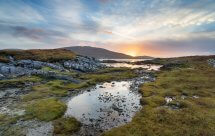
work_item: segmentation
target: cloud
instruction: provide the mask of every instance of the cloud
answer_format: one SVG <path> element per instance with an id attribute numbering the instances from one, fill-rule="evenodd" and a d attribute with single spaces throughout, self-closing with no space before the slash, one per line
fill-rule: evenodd
<path id="1" fill-rule="evenodd" d="M 23 25 L 23 23 L 28 24 L 33 23 L 33 24 L 45 22 L 46 21 L 42 15 L 36 10 L 22 1 L 6 0 L 1 0 L 0 3 L 0 23 L 3 24 L 9 24 L 13 25 L 13 24 L 17 25 L 18 24 Z"/>
<path id="2" fill-rule="evenodd" d="M 16 37 L 25 37 L 35 40 L 39 40 L 46 39 L 52 37 L 66 37 L 66 35 L 61 32 L 57 31 L 49 30 L 38 28 L 28 28 L 21 26 L 15 26 L 10 28 L 14 30 L 13 35 Z"/>
<path id="3" fill-rule="evenodd" d="M 211 52 L 214 50 L 213 41 L 215 34 L 215 2 L 212 0 L 131 0 L 94 0 L 90 1 L 86 0 L 59 0 L 45 1 L 41 0 L 35 1 L 31 0 L 27 1 L 1 0 L 0 3 L 0 41 L 6 45 L 15 44 L 21 48 L 28 45 L 22 45 L 20 39 L 27 39 L 28 42 L 32 41 L 30 48 L 34 45 L 37 48 L 42 47 L 32 43 L 39 43 L 49 48 L 61 46 L 80 45 L 86 45 L 99 46 L 116 50 L 119 46 L 123 47 L 131 43 L 135 44 L 143 43 L 140 45 L 148 49 L 160 50 L 165 54 L 170 51 L 182 53 L 188 50 L 193 53 L 207 52 Z M 140 49 L 144 53 L 144 51 Z"/>

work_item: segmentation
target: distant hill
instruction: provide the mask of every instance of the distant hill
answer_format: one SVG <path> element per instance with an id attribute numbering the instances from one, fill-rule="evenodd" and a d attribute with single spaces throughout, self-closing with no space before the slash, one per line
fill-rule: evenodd
<path id="1" fill-rule="evenodd" d="M 132 56 L 121 53 L 110 51 L 106 49 L 93 47 L 87 46 L 72 46 L 70 47 L 65 47 L 64 49 L 70 50 L 76 53 L 76 54 L 80 54 L 81 55 L 93 57 L 99 59 L 151 59 L 153 58 L 148 56 L 144 56 L 132 57 Z"/>

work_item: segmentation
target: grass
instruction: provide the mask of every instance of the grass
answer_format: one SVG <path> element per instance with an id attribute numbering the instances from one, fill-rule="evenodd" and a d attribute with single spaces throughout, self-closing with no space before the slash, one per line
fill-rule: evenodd
<path id="1" fill-rule="evenodd" d="M 215 136 L 215 83 L 215 68 L 210 67 L 207 62 L 208 57 L 188 57 L 186 58 L 176 58 L 190 65 L 190 68 L 174 68 L 168 71 L 162 71 L 157 74 L 157 78 L 155 82 L 147 83 L 140 88 L 140 92 L 143 96 L 141 102 L 143 105 L 143 109 L 133 118 L 132 122 L 120 127 L 111 130 L 102 134 L 105 136 L 158 136 L 182 136 Z M 170 96 L 176 98 L 168 104 L 164 101 L 165 96 Z M 179 109 L 172 109 L 171 106 L 178 106 Z M 181 96 L 187 96 L 183 100 Z M 195 98 L 192 96 L 197 96 L 200 98 Z"/>
<path id="2" fill-rule="evenodd" d="M 38 82 L 40 82 L 42 79 L 39 77 L 35 76 L 31 76 L 31 77 L 26 76 L 24 77 L 20 77 L 12 79 L 5 80 L 1 80 L 0 83 L 0 88 L 11 87 L 11 88 L 14 87 L 24 87 L 26 83 L 33 82 L 33 83 Z"/>
<path id="3" fill-rule="evenodd" d="M 0 56 L 0 62 L 7 63 L 9 62 L 9 59 L 5 56 Z"/>
<path id="4" fill-rule="evenodd" d="M 75 118 L 71 117 L 67 117 L 63 118 L 60 118 L 56 120 L 53 122 L 54 130 L 54 134 L 57 135 L 70 135 L 80 130 L 81 124 L 82 123 L 78 122 Z"/>
<path id="5" fill-rule="evenodd" d="M 35 86 L 33 86 L 32 90 L 33 91 L 27 94 L 22 97 L 24 101 L 28 101 L 36 99 L 40 99 L 50 97 L 60 97 L 67 96 L 68 92 L 65 88 L 63 84 L 63 81 L 59 80 L 53 80 L 55 81 L 50 81 L 44 84 L 39 85 Z"/>
<path id="6" fill-rule="evenodd" d="M 82 82 L 78 84 L 74 83 L 70 83 L 62 80 L 56 80 L 50 81 L 46 83 L 40 85 L 34 86 L 33 85 L 32 92 L 31 92 L 27 94 L 22 97 L 24 101 L 30 101 L 30 100 L 46 98 L 51 97 L 63 97 L 68 95 L 70 90 L 71 91 L 72 91 L 89 87 L 97 84 L 97 83 L 110 81 L 115 80 L 123 80 L 133 78 L 137 76 L 134 72 L 129 69 L 121 68 L 110 68 L 102 70 L 101 70 L 95 73 L 87 73 L 89 74 L 83 73 L 76 77 L 83 81 Z"/>
<path id="7" fill-rule="evenodd" d="M 4 50 L 0 51 L 0 58 L 3 58 L 1 60 L 6 61 L 10 61 L 6 58 L 9 56 L 15 57 L 13 58 L 16 60 L 23 60 L 28 59 L 40 61 L 49 62 L 57 62 L 63 60 L 67 60 L 74 59 L 76 56 L 77 55 L 72 52 L 67 50 L 61 49 L 50 49 L 42 50 L 36 49 L 38 50 Z"/>
<path id="8" fill-rule="evenodd" d="M 39 100 L 31 104 L 29 104 L 26 108 L 26 112 L 27 116 L 35 117 L 36 118 L 42 121 L 50 121 L 59 118 L 63 115 L 67 108 L 65 104 L 57 100 L 58 99 L 48 98 L 50 99 L 45 99 Z"/>
<path id="9" fill-rule="evenodd" d="M 70 90 L 85 88 L 89 86 L 89 84 L 85 82 L 79 84 L 71 83 L 67 83 L 66 81 L 60 80 L 52 80 L 54 81 L 50 81 L 44 84 L 33 86 L 32 90 L 33 91 L 27 94 L 22 97 L 23 101 L 29 101 L 33 100 L 46 98 L 51 97 L 56 97 L 54 98 L 63 97 L 67 96 Z"/>
<path id="10" fill-rule="evenodd" d="M 91 84 L 96 84 L 96 83 L 109 81 L 116 80 L 121 80 L 130 79 L 138 76 L 133 72 L 133 71 L 129 69 L 119 68 L 115 69 L 116 68 L 112 69 L 105 69 L 96 73 L 85 74 L 81 75 L 81 77 L 80 78 L 84 80 L 89 80 L 87 81 Z"/>
<path id="11" fill-rule="evenodd" d="M 49 81 L 46 83 L 39 85 L 33 86 L 32 90 L 33 91 L 27 94 L 22 97 L 24 101 L 30 101 L 32 100 L 45 98 L 52 97 L 63 97 L 68 95 L 69 93 L 69 91 L 85 88 L 95 85 L 97 83 L 115 80 L 120 80 L 132 78 L 136 77 L 138 75 L 136 75 L 131 71 L 127 69 L 117 68 L 118 69 L 114 68 L 115 69 L 105 69 L 96 73 L 92 73 L 88 74 L 85 73 L 79 76 L 81 77 L 79 77 L 82 81 L 82 82 L 78 84 L 74 83 L 70 83 L 62 80 L 55 80 Z"/>
<path id="12" fill-rule="evenodd" d="M 0 127 L 3 126 L 16 123 L 16 122 L 18 118 L 14 117 L 11 117 L 4 114 L 0 114 Z"/>
<path id="13" fill-rule="evenodd" d="M 11 117 L 7 115 L 3 114 L 0 114 L 0 134 L 6 136 L 12 136 L 10 135 L 17 136 L 24 136 L 23 132 L 21 128 L 17 126 L 11 126 L 16 123 L 19 118 L 20 117 Z"/>
<path id="14" fill-rule="evenodd" d="M 25 131 L 22 127 L 18 126 L 12 126 L 10 127 L 4 131 L 2 133 L 3 136 L 26 136 Z"/>

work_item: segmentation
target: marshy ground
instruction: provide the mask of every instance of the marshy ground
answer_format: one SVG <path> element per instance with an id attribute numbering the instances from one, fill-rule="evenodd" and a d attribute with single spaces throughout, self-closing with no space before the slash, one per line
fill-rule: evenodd
<path id="1" fill-rule="evenodd" d="M 143 97 L 142 96 L 141 102 L 143 106 L 142 110 L 133 118 L 132 122 L 119 128 L 115 128 L 105 133 L 102 135 L 109 136 L 151 136 L 155 135 L 166 136 L 182 136 L 211 136 L 215 135 L 215 68 L 209 65 L 207 61 L 210 57 L 185 57 L 183 58 L 163 59 L 159 60 L 160 63 L 167 64 L 170 66 L 169 68 L 164 69 L 156 74 L 156 78 L 155 82 L 147 83 L 143 85 L 139 90 Z M 181 65 L 170 65 L 169 64 L 173 62 L 177 62 L 180 61 Z"/>
<path id="2" fill-rule="evenodd" d="M 141 70 L 125 68 L 107 68 L 93 72 L 83 73 L 75 70 L 64 72 L 53 69 L 49 67 L 43 67 L 43 71 L 54 71 L 62 75 L 68 75 L 82 82 L 76 83 L 68 81 L 37 76 L 23 76 L 4 80 L 0 80 L 0 102 L 1 106 L 0 111 L 0 135 L 10 136 L 11 135 L 52 135 L 77 135 L 83 125 L 77 119 L 72 116 L 64 116 L 67 110 L 67 103 L 68 99 L 84 90 L 89 90 L 99 84 L 106 82 L 111 86 L 113 81 L 125 81 L 146 75 L 150 75 L 156 77 L 155 82 L 148 82 L 141 85 L 138 90 L 141 95 L 139 103 L 142 108 L 136 113 L 131 122 L 119 127 L 113 128 L 108 131 L 95 133 L 99 135 L 112 136 L 148 136 L 159 135 L 164 136 L 169 135 L 182 136 L 180 135 L 207 136 L 215 136 L 215 68 L 208 64 L 208 59 L 215 58 L 213 55 L 209 57 L 189 57 L 165 59 L 157 59 L 141 63 L 146 63 L 164 65 L 160 71 L 146 73 Z M 105 91 L 108 86 L 102 86 L 106 88 L 96 86 Z M 1 60 L 8 61 L 3 56 Z M 82 133 L 84 136 L 88 133 Z M 89 91 L 88 94 L 94 93 Z"/>

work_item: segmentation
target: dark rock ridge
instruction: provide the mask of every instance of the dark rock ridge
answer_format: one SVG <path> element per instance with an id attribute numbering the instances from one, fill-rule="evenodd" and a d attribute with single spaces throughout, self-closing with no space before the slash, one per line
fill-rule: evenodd
<path id="1" fill-rule="evenodd" d="M 51 63 L 39 61 L 27 60 L 17 60 L 19 61 L 14 60 L 14 58 L 10 56 L 8 56 L 10 61 L 9 63 L 1 63 L 0 61 L 0 79 L 8 78 L 13 77 L 28 75 L 37 75 L 46 77 L 73 81 L 73 82 L 77 82 L 76 80 L 69 76 L 64 75 L 60 75 L 58 72 L 54 72 L 57 70 L 61 72 L 72 70 L 77 70 L 83 72 L 92 72 L 104 67 L 106 67 L 97 60 L 93 58 L 89 57 L 80 56 L 76 56 L 76 58 L 72 60 L 67 60 L 59 62 Z M 48 70 L 43 70 L 44 67 L 47 67 L 54 70 L 46 71 Z"/>

